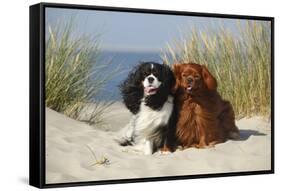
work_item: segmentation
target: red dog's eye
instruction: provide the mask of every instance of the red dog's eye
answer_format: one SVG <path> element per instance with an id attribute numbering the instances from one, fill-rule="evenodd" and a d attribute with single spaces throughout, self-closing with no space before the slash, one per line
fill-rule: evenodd
<path id="1" fill-rule="evenodd" d="M 195 78 L 197 80 L 201 79 L 200 78 L 200 76 L 199 75 L 195 75 L 194 79 Z"/>

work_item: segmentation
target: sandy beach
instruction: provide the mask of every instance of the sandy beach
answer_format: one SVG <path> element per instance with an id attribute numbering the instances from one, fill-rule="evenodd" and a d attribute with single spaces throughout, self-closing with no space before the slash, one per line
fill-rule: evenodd
<path id="1" fill-rule="evenodd" d="M 114 139 L 118 131 L 128 123 L 131 115 L 123 105 L 118 102 L 108 108 L 108 112 L 104 115 L 106 128 L 100 129 L 72 119 L 65 116 L 50 109 L 46 108 L 46 184 L 57 183 L 90 181 L 120 179 L 153 177 L 204 174 L 212 173 L 235 172 L 266 170 L 270 169 L 271 163 L 271 123 L 263 118 L 259 117 L 245 118 L 241 119 L 236 122 L 241 134 L 241 139 L 236 141 L 229 141 L 219 144 L 212 148 L 204 149 L 198 149 L 192 148 L 181 151 L 179 150 L 173 153 L 163 155 L 158 152 L 150 156 L 146 156 L 134 153 L 124 152 L 124 147 L 117 145 Z"/>

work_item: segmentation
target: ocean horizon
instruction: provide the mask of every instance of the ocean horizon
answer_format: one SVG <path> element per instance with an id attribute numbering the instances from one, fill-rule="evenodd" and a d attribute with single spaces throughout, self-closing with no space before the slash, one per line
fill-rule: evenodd
<path id="1" fill-rule="evenodd" d="M 141 51 L 137 52 L 133 51 L 112 51 L 106 50 L 101 52 L 97 61 L 99 65 L 99 63 L 103 63 L 110 62 L 111 64 L 110 68 L 108 68 L 101 72 L 109 72 L 115 69 L 115 67 L 120 67 L 120 75 L 119 73 L 115 76 L 109 81 L 104 86 L 101 91 L 94 99 L 100 101 L 106 101 L 113 100 L 117 101 L 122 99 L 121 98 L 120 91 L 118 86 L 126 79 L 130 71 L 137 65 L 141 62 L 151 61 L 154 62 L 163 63 L 163 61 L 161 57 L 161 52 L 159 51 Z"/>

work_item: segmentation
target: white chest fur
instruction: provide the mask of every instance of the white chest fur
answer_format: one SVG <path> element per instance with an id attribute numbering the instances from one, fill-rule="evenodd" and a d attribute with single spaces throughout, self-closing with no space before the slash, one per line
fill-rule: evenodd
<path id="1" fill-rule="evenodd" d="M 126 140 L 130 141 L 133 145 L 132 149 L 135 151 L 140 151 L 147 155 L 151 155 L 153 151 L 153 143 L 150 139 L 151 136 L 156 129 L 167 124 L 173 111 L 173 97 L 169 96 L 167 100 L 163 106 L 160 110 L 152 110 L 150 107 L 146 106 L 144 102 L 141 103 L 140 110 L 138 114 L 133 116 L 128 124 L 121 132 L 122 138 L 117 140 L 119 143 L 126 142 Z"/>
<path id="2" fill-rule="evenodd" d="M 135 120 L 135 135 L 138 136 L 144 135 L 153 131 L 160 126 L 168 123 L 170 117 L 173 110 L 173 97 L 169 95 L 168 99 L 160 110 L 152 110 L 150 107 L 146 106 L 144 102 L 141 103 L 140 111 L 137 115 Z"/>

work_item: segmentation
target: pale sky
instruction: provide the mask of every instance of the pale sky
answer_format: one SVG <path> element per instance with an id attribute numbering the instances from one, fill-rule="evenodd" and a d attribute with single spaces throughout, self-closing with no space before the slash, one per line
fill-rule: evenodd
<path id="1" fill-rule="evenodd" d="M 166 47 L 167 43 L 171 42 L 175 39 L 179 39 L 184 32 L 185 37 L 189 35 L 193 27 L 203 31 L 208 28 L 209 29 L 217 30 L 219 26 L 223 24 L 226 28 L 235 33 L 238 34 L 237 21 L 241 21 L 242 25 L 245 24 L 246 20 L 236 19 L 215 18 L 205 17 L 183 16 L 149 14 L 139 13 L 129 13 L 121 12 L 88 10 L 53 8 L 46 8 L 46 24 L 52 26 L 59 22 L 64 23 L 74 18 L 75 34 L 101 34 L 101 44 L 103 49 L 111 50 L 158 51 Z"/>

